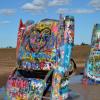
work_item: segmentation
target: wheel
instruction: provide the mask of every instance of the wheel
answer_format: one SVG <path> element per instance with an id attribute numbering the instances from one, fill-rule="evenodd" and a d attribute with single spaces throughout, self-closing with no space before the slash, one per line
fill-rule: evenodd
<path id="1" fill-rule="evenodd" d="M 69 76 L 70 76 L 74 73 L 75 73 L 77 68 L 76 65 L 75 60 L 74 62 L 73 58 L 71 58 L 70 63 Z"/>

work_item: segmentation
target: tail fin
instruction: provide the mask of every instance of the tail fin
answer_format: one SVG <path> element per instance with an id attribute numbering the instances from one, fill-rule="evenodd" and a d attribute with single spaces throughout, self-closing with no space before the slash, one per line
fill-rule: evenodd
<path id="1" fill-rule="evenodd" d="M 73 44 L 74 42 L 74 17 L 70 16 L 66 16 L 64 22 L 65 31 L 64 34 L 64 42 L 67 43 L 65 42 Z"/>
<path id="2" fill-rule="evenodd" d="M 25 24 L 23 24 L 22 19 L 20 19 L 18 31 L 17 40 L 16 55 L 16 59 L 18 54 L 18 53 L 21 43 L 21 39 L 23 32 L 24 29 L 25 31 Z"/>
<path id="3" fill-rule="evenodd" d="M 20 30 L 22 26 L 23 28 L 24 23 L 23 25 L 22 19 L 20 19 L 19 26 L 19 30 Z"/>
<path id="4" fill-rule="evenodd" d="M 94 27 L 91 41 L 91 46 L 97 50 L 97 49 L 100 50 L 100 24 L 95 24 Z"/>

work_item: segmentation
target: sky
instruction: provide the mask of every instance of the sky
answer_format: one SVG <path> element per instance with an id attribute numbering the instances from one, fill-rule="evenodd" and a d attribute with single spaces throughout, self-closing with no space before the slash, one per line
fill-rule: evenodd
<path id="1" fill-rule="evenodd" d="M 13 46 L 11 47 L 16 47 L 17 35 L 18 30 L 19 20 L 22 19 L 24 23 L 28 20 L 33 20 L 36 22 L 40 21 L 41 19 L 48 18 L 59 19 L 59 14 L 61 13 L 65 16 L 67 15 L 74 16 L 75 20 L 75 44 L 80 44 L 83 42 L 90 45 L 91 41 L 92 32 L 94 24 L 98 23 L 99 25 L 100 21 L 100 0 L 0 0 L 0 48 L 4 47 Z"/>

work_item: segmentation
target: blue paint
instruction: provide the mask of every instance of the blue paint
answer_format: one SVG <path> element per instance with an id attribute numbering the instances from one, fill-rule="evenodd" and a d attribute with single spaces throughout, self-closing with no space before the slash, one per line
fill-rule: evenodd
<path id="1" fill-rule="evenodd" d="M 0 87 L 0 94 L 4 93 L 5 89 L 3 86 L 1 89 Z"/>

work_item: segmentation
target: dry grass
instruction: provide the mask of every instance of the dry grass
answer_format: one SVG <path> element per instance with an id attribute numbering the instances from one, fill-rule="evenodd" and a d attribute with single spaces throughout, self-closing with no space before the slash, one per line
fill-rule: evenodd
<path id="1" fill-rule="evenodd" d="M 90 47 L 86 45 L 87 46 L 75 46 L 73 49 L 72 56 L 76 62 L 77 63 L 85 63 L 88 57 L 90 49 Z"/>

